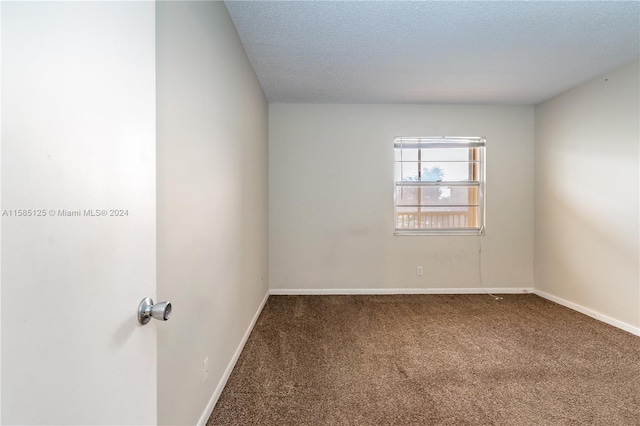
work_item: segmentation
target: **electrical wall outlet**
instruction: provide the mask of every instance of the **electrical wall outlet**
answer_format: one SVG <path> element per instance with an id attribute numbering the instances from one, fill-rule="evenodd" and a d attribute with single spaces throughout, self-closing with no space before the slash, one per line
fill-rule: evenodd
<path id="1" fill-rule="evenodd" d="M 207 357 L 203 360 L 203 364 L 202 383 L 204 383 L 208 379 L 209 369 L 209 358 Z"/>
<path id="2" fill-rule="evenodd" d="M 423 276 L 423 266 L 417 266 L 416 271 L 417 276 Z"/>

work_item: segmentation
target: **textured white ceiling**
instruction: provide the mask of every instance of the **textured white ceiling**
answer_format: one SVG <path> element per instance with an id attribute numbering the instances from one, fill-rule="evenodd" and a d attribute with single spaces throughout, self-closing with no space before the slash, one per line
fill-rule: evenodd
<path id="1" fill-rule="evenodd" d="M 269 102 L 317 103 L 468 103 L 535 104 L 640 57 L 640 1 L 616 2 L 517 2 L 351 1 L 228 1 L 227 7 Z"/>

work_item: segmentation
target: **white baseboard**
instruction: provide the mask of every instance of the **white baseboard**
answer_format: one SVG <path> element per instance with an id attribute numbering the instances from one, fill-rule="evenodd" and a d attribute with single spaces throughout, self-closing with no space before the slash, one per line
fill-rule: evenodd
<path id="1" fill-rule="evenodd" d="M 265 296 L 250 323 L 245 333 L 234 354 L 227 367 L 205 409 L 203 413 L 198 421 L 197 426 L 205 426 L 223 390 L 248 339 L 254 327 L 256 322 L 266 303 L 269 296 L 269 291 Z"/>
<path id="2" fill-rule="evenodd" d="M 368 289 L 352 288 L 347 289 L 270 289 L 270 295 L 380 295 L 403 294 L 485 294 L 489 293 L 496 294 L 519 294 L 534 293 L 534 288 L 372 288 Z"/>
<path id="3" fill-rule="evenodd" d="M 640 328 L 615 319 L 572 302 L 539 290 L 535 289 L 534 288 L 533 293 L 543 298 L 554 302 L 603 322 L 628 332 L 637 336 L 640 336 Z"/>

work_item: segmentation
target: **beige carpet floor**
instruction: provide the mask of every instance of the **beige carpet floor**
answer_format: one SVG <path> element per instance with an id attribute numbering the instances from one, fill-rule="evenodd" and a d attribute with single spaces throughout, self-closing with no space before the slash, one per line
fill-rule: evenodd
<path id="1" fill-rule="evenodd" d="M 503 295 L 500 301 L 486 295 L 391 295 L 387 296 L 270 296 L 266 305 L 207 424 L 214 425 L 640 425 L 640 338 L 533 295 Z"/>

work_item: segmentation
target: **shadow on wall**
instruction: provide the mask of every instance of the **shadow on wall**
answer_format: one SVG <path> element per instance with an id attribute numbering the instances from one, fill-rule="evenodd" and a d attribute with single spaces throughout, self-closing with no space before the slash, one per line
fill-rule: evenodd
<path id="1" fill-rule="evenodd" d="M 571 294 L 556 294 L 571 300 L 575 299 L 580 304 L 589 308 L 595 308 L 586 301 L 598 299 L 609 302 L 609 314 L 616 311 L 617 305 L 613 297 L 625 300 L 632 296 L 629 291 L 638 283 L 638 247 L 632 247 L 629 236 L 623 236 L 618 232 L 611 232 L 598 211 L 577 208 L 566 195 L 557 190 L 547 190 L 547 202 L 543 209 L 539 209 L 536 213 L 541 216 L 538 222 L 546 224 L 545 228 L 535 231 L 544 234 L 556 234 L 552 240 L 555 244 L 549 244 L 542 250 L 537 250 L 536 255 L 544 258 L 545 270 L 537 271 L 536 286 L 543 290 L 548 288 L 563 289 Z M 626 314 L 623 320 L 633 325 L 635 319 Z M 548 279 L 555 276 L 554 284 Z M 608 217 L 609 222 L 616 219 Z M 549 269 L 555 271 L 550 274 Z M 606 293 L 608 297 L 601 297 Z M 575 186 L 580 185 L 574 181 Z"/>

